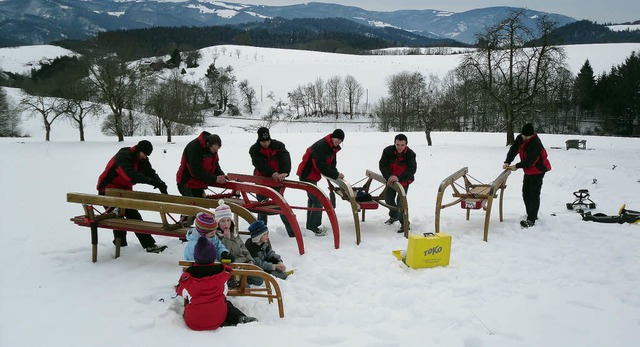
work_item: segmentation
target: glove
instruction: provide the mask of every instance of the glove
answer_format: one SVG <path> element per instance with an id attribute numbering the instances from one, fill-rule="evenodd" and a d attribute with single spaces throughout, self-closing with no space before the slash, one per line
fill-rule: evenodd
<path id="1" fill-rule="evenodd" d="M 167 187 L 166 183 L 161 180 L 157 178 L 151 181 L 153 182 L 151 183 L 154 187 L 155 188 L 159 189 L 162 194 L 168 194 Z"/>
<path id="2" fill-rule="evenodd" d="M 225 262 L 225 260 L 228 260 L 228 262 L 233 262 L 235 261 L 235 257 L 229 252 L 228 251 L 224 251 L 223 253 L 222 251 L 221 258 L 222 262 Z"/>
<path id="3" fill-rule="evenodd" d="M 158 188 L 162 194 L 168 195 L 167 185 L 163 182 Z"/>

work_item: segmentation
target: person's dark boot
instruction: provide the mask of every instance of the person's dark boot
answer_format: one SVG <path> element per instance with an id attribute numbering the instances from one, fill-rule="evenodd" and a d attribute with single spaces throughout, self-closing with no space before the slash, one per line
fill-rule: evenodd
<path id="1" fill-rule="evenodd" d="M 244 324 L 252 322 L 256 322 L 258 321 L 257 318 L 248 316 L 241 316 L 238 321 L 239 324 Z"/>

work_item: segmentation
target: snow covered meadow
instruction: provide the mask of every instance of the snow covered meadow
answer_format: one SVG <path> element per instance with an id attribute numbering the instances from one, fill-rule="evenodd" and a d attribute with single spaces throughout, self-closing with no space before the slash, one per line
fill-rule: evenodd
<path id="1" fill-rule="evenodd" d="M 158 243 L 170 247 L 161 254 L 145 254 L 132 234 L 119 259 L 114 259 L 110 230 L 99 231 L 98 263 L 91 263 L 89 229 L 75 226 L 68 218 L 81 213 L 80 205 L 66 203 L 66 192 L 94 193 L 97 179 L 106 163 L 120 147 L 133 145 L 143 137 L 127 138 L 123 144 L 99 133 L 98 119 L 87 130 L 87 142 L 79 143 L 77 132 L 64 122 L 54 124 L 51 142 L 45 142 L 40 122 L 30 117 L 21 125 L 31 138 L 0 138 L 0 205 L 4 212 L 0 221 L 0 269 L 0 346 L 127 346 L 142 345 L 165 346 L 211 344 L 231 346 L 394 346 L 425 345 L 479 347 L 510 346 L 635 346 L 640 339 L 640 225 L 585 223 L 576 212 L 567 210 L 564 203 L 574 201 L 573 191 L 588 189 L 597 205 L 595 212 L 615 214 L 624 202 L 629 209 L 640 210 L 640 139 L 540 134 L 553 167 L 544 179 L 540 219 L 534 228 L 522 229 L 519 224 L 525 213 L 520 195 L 522 171 L 511 173 L 505 193 L 505 220 L 501 224 L 494 208 L 487 242 L 482 242 L 483 212 L 472 211 L 470 221 L 465 221 L 465 211 L 455 206 L 442 210 L 441 230 L 453 236 L 449 267 L 410 270 L 391 255 L 392 250 L 406 248 L 407 242 L 392 226 L 384 225 L 386 210 L 368 211 L 360 246 L 356 246 L 349 204 L 339 200 L 336 208 L 341 230 L 341 247 L 334 250 L 332 235 L 319 238 L 304 232 L 306 254 L 301 256 L 277 217 L 269 218 L 273 247 L 296 273 L 280 284 L 284 295 L 285 319 L 278 318 L 276 306 L 256 298 L 230 298 L 236 305 L 260 322 L 208 332 L 191 332 L 181 319 L 181 298 L 174 298 L 173 287 L 179 276 L 183 245 L 177 239 L 156 237 Z M 385 93 L 384 77 L 418 65 L 423 71 L 445 70 L 457 64 L 457 57 L 364 57 L 242 47 L 247 62 L 235 66 L 239 79 L 250 78 L 278 94 L 319 77 L 350 73 L 370 90 L 370 101 Z M 408 195 L 412 233 L 433 232 L 437 187 L 446 176 L 467 165 L 472 176 L 486 183 L 499 175 L 506 152 L 505 134 L 434 132 L 434 146 L 428 147 L 422 133 L 408 133 L 409 145 L 418 155 L 418 173 Z M 395 133 L 381 133 L 367 123 L 276 124 L 272 127 L 271 136 L 286 143 L 295 167 L 308 145 L 339 126 L 347 132 L 342 151 L 338 155 L 338 167 L 351 183 L 363 179 L 365 169 L 375 169 L 383 147 L 392 143 Z M 251 173 L 248 151 L 260 121 L 216 119 L 203 129 L 222 135 L 221 164 L 225 172 Z M 571 70 L 575 72 L 588 57 L 597 74 L 624 60 L 638 45 L 627 44 L 602 47 L 568 47 Z M 176 137 L 169 143 L 162 137 L 146 137 L 156 146 L 150 161 L 175 195 L 175 175 L 183 148 L 195 135 Z M 587 150 L 564 150 L 565 140 L 572 138 L 587 139 Z M 285 195 L 292 204 L 303 205 L 307 197 L 296 194 Z M 152 191 L 151 186 L 137 185 L 135 190 Z M 299 223 L 304 226 L 304 213 L 297 213 Z M 250 58 L 255 50 L 265 60 Z M 0 49 L 0 56 L 16 56 Z M 16 98 L 16 90 L 8 90 L 10 97 Z"/>

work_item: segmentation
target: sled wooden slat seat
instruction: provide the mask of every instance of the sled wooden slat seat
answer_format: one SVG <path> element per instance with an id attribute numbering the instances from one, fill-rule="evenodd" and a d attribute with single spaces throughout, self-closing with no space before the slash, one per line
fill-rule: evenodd
<path id="1" fill-rule="evenodd" d="M 245 296 L 263 298 L 267 298 L 269 303 L 273 303 L 274 298 L 276 300 L 280 318 L 284 318 L 284 309 L 283 300 L 280 288 L 275 277 L 264 271 L 259 267 L 253 264 L 239 263 L 230 263 L 228 264 L 233 270 L 232 275 L 239 281 L 239 288 L 228 288 L 227 296 Z M 249 287 L 247 280 L 248 277 L 261 277 L 264 281 L 264 287 Z M 183 271 L 190 266 L 193 265 L 193 261 L 180 260 L 179 265 L 183 267 Z"/>
<path id="2" fill-rule="evenodd" d="M 463 167 L 443 180 L 440 185 L 438 190 L 436 203 L 435 232 L 439 234 L 440 228 L 440 210 L 460 203 L 462 208 L 466 209 L 466 219 L 469 220 L 470 216 L 470 210 L 482 208 L 485 212 L 484 234 L 483 238 L 484 242 L 488 240 L 488 231 L 493 200 L 499 196 L 499 221 L 503 222 L 503 197 L 507 179 L 511 172 L 510 170 L 505 170 L 495 179 L 489 184 L 474 184 L 470 181 L 467 167 Z M 443 204 L 444 191 L 449 187 L 453 189 L 452 195 L 455 200 L 449 203 Z M 458 183 L 459 179 L 463 182 Z"/>
<path id="3" fill-rule="evenodd" d="M 214 212 L 212 210 L 218 207 L 219 203 L 218 199 L 201 198 L 181 196 L 144 192 L 124 190 L 112 188 L 107 188 L 105 194 L 110 196 L 137 199 L 151 201 L 181 204 L 201 207 L 209 210 L 209 214 Z M 234 215 L 234 221 L 237 229 L 239 225 L 239 218 L 241 218 L 250 224 L 256 221 L 256 217 L 247 209 L 236 202 L 240 199 L 228 198 L 223 198 L 225 204 L 229 206 Z M 249 232 L 245 230 L 238 230 L 239 234 L 249 235 Z"/>
<path id="4" fill-rule="evenodd" d="M 403 214 L 404 221 L 409 221 L 408 211 L 408 207 L 404 209 L 386 204 L 385 200 L 385 196 L 387 189 L 392 189 L 396 191 L 401 201 L 403 206 L 407 206 L 406 192 L 398 181 L 391 186 L 386 186 L 386 181 L 382 175 L 376 172 L 367 169 L 365 173 L 367 181 L 362 187 L 355 187 L 351 185 L 343 179 L 334 180 L 327 177 L 331 200 L 335 205 L 335 195 L 338 195 L 341 199 L 349 202 L 351 206 L 356 232 L 356 244 L 360 245 L 361 239 L 361 234 L 360 221 L 357 213 L 362 212 L 361 222 L 365 222 L 365 211 L 377 209 L 381 205 L 389 209 L 398 211 Z M 366 194 L 371 195 L 371 200 L 367 201 L 357 201 L 354 189 L 361 190 Z M 408 223 L 404 223 L 403 228 L 405 238 L 408 238 Z M 385 188 L 377 195 L 370 194 L 383 187 Z M 372 183 L 379 183 L 379 187 L 372 189 Z"/>
<path id="5" fill-rule="evenodd" d="M 129 231 L 148 234 L 180 238 L 184 238 L 189 228 L 180 222 L 180 215 L 195 215 L 200 212 L 214 213 L 208 208 L 186 204 L 163 201 L 161 200 L 173 200 L 183 202 L 188 200 L 180 201 L 185 197 L 181 197 L 159 194 L 149 193 L 108 190 L 108 194 L 116 195 L 120 193 L 121 196 L 111 196 L 77 193 L 67 193 L 67 202 L 82 204 L 84 214 L 70 218 L 72 222 L 80 226 L 91 228 L 92 262 L 97 262 L 98 228 Z M 105 206 L 121 209 L 135 209 L 141 211 L 147 211 L 158 212 L 160 216 L 160 221 L 138 220 L 120 218 L 114 212 L 101 214 L 97 211 Z M 248 219 L 249 223 L 255 221 L 255 217 L 241 207 L 229 205 L 233 212 L 237 212 L 242 217 Z M 115 248 L 115 258 L 120 257 L 120 239 L 117 238 Z M 215 202 L 203 198 L 209 205 Z M 134 196 L 145 199 L 138 199 L 122 196 Z M 175 219 L 172 214 L 176 215 Z"/>

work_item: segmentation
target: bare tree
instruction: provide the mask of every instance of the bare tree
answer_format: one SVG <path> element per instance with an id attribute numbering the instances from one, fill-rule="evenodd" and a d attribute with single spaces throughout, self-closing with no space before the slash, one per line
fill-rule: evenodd
<path id="1" fill-rule="evenodd" d="M 352 75 L 346 75 L 344 82 L 344 95 L 347 101 L 349 111 L 350 119 L 354 119 L 353 118 L 354 113 L 358 106 L 364 92 L 364 90 L 362 87 Z"/>
<path id="2" fill-rule="evenodd" d="M 318 77 L 315 81 L 314 84 L 315 98 L 315 102 L 317 105 L 317 112 L 318 112 L 320 116 L 324 116 L 325 112 L 325 84 L 322 78 Z"/>
<path id="3" fill-rule="evenodd" d="M 50 135 L 53 122 L 65 113 L 58 105 L 63 99 L 55 98 L 47 98 L 43 96 L 29 96 L 22 99 L 21 105 L 25 111 L 31 111 L 39 113 L 42 119 L 45 132 L 45 141 L 50 141 Z"/>
<path id="4" fill-rule="evenodd" d="M 543 17 L 538 20 L 538 30 L 541 36 L 533 47 L 529 45 L 538 35 L 526 27 L 521 21 L 525 10 L 518 10 L 513 12 L 501 22 L 490 28 L 486 32 L 479 35 L 478 40 L 479 49 L 475 52 L 467 54 L 460 65 L 460 69 L 470 69 L 476 76 L 483 90 L 489 94 L 493 100 L 499 104 L 505 116 L 507 140 L 507 144 L 511 144 L 514 140 L 514 124 L 540 91 L 544 83 L 553 69 L 564 62 L 564 55 L 562 49 L 551 45 L 549 41 L 549 35 L 555 25 Z"/>
<path id="5" fill-rule="evenodd" d="M 85 119 L 94 115 L 100 109 L 99 105 L 89 101 L 95 91 L 94 86 L 91 82 L 85 79 L 86 80 L 77 80 L 65 87 L 65 94 L 66 98 L 61 100 L 58 106 L 62 112 L 70 119 L 79 132 L 80 141 L 85 141 Z"/>
<path id="6" fill-rule="evenodd" d="M 173 133 L 177 129 L 184 125 L 190 126 L 196 123 L 199 119 L 199 115 L 198 106 L 193 102 L 198 99 L 192 97 L 198 87 L 187 83 L 182 80 L 176 70 L 166 81 L 159 83 L 154 83 L 150 88 L 149 96 L 145 101 L 145 110 L 150 113 L 156 116 L 158 120 L 155 134 L 160 135 L 163 128 L 166 132 L 167 136 L 167 142 L 171 142 Z"/>
<path id="7" fill-rule="evenodd" d="M 239 89 L 244 102 L 244 106 L 249 114 L 253 114 L 253 109 L 257 102 L 255 89 L 249 85 L 249 81 L 245 79 L 239 83 Z"/>
<path id="8" fill-rule="evenodd" d="M 138 92 L 142 78 L 137 72 L 137 68 L 129 68 L 126 62 L 120 60 L 112 55 L 103 58 L 99 58 L 89 69 L 92 82 L 96 89 L 96 96 L 98 100 L 107 104 L 110 108 L 112 113 L 113 127 L 119 142 L 124 141 L 124 134 L 125 132 L 123 119 L 125 115 L 125 109 L 132 106 Z M 133 125 L 133 119 L 129 119 L 128 124 Z M 129 112 L 129 117 L 133 118 L 133 113 Z"/>
<path id="9" fill-rule="evenodd" d="M 340 112 L 339 105 L 342 95 L 342 84 L 341 77 L 336 75 L 332 77 L 326 82 L 327 100 L 327 107 L 330 108 L 328 112 L 333 112 L 336 116 L 336 120 Z"/>
<path id="10" fill-rule="evenodd" d="M 418 123 L 418 115 L 421 110 L 421 104 L 426 88 L 426 80 L 424 76 L 418 72 L 410 72 L 406 71 L 390 76 L 387 81 L 389 97 L 385 101 L 382 116 L 389 117 L 385 122 L 388 122 L 399 131 L 405 131 L 414 129 Z M 377 110 L 380 111 L 380 106 Z"/>

